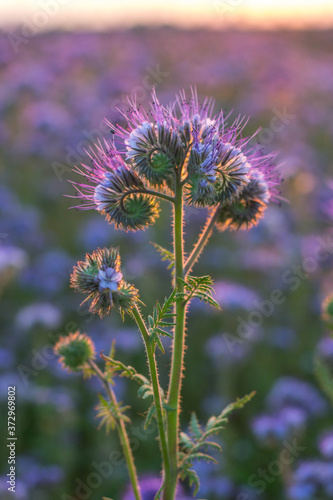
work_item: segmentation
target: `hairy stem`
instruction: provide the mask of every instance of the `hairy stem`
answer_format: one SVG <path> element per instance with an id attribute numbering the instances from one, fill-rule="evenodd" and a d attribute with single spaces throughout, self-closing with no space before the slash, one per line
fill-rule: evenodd
<path id="1" fill-rule="evenodd" d="M 164 474 L 169 474 L 170 467 L 165 426 L 159 381 L 158 376 L 156 360 L 153 348 L 150 341 L 150 337 L 145 323 L 137 306 L 132 311 L 133 316 L 142 335 L 145 344 L 148 360 L 150 374 L 153 390 L 157 419 L 163 463 Z"/>
<path id="2" fill-rule="evenodd" d="M 170 475 L 165 474 L 164 500 L 174 500 L 177 485 L 178 471 L 178 444 L 179 426 L 180 398 L 184 351 L 186 305 L 181 297 L 176 302 L 175 310 L 176 316 L 176 325 L 174 331 L 174 338 L 171 371 L 169 386 L 168 401 L 167 423 L 169 456 L 170 460 Z M 178 288 L 179 293 L 184 293 L 184 285 L 178 278 L 184 278 L 184 250 L 183 227 L 183 191 L 180 178 L 176 179 L 176 191 L 174 211 L 174 245 L 175 267 L 175 284 Z"/>
<path id="3" fill-rule="evenodd" d="M 134 495 L 136 500 L 142 500 L 138 478 L 133 456 L 129 441 L 125 423 L 121 418 L 116 424 L 117 430 L 123 451 L 125 458 Z M 105 376 L 95 363 L 90 359 L 89 364 L 98 377 L 99 377 L 105 388 L 109 399 L 116 406 L 118 403 L 115 394 L 113 390 Z"/>
<path id="4" fill-rule="evenodd" d="M 208 241 L 211 235 L 220 210 L 220 204 L 207 220 L 206 224 L 200 236 L 185 264 L 185 276 L 190 272 L 193 266 L 199 257 L 204 248 Z"/>

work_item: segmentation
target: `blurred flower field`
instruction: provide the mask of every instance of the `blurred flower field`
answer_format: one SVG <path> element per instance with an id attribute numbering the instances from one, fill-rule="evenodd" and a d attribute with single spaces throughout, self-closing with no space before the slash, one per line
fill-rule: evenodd
<path id="1" fill-rule="evenodd" d="M 106 33 L 51 33 L 36 36 L 14 47 L 4 33 L 0 37 L 0 175 L 0 282 L 1 304 L 0 396 L 5 415 L 8 385 L 17 387 L 18 482 L 16 496 L 7 496 L 7 449 L 1 447 L 1 498 L 18 500 L 81 499 L 100 500 L 105 493 L 109 498 L 132 500 L 117 438 L 96 429 L 96 382 L 63 371 L 52 349 L 60 336 L 78 329 L 91 335 L 98 351 L 108 352 L 112 339 L 123 362 L 147 371 L 139 334 L 126 319 L 125 326 L 115 314 L 103 322 L 79 306 L 82 298 L 69 289 L 69 274 L 78 260 L 99 246 L 120 246 L 125 276 L 138 288 L 149 312 L 157 298 L 163 300 L 168 272 L 151 241 L 170 246 L 168 206 L 154 227 L 133 234 L 116 231 L 96 213 L 68 210 L 74 201 L 63 196 L 75 194 L 68 180 L 78 180 L 71 168 L 88 159 L 84 150 L 111 133 L 103 118 L 121 123 L 122 115 L 114 108 L 126 109 L 126 95 L 135 95 L 144 108 L 154 85 L 163 103 L 168 103 L 180 89 L 196 85 L 199 96 L 214 95 L 217 107 L 251 117 L 245 130 L 248 135 L 263 127 L 254 145 L 265 152 L 278 151 L 279 170 L 284 178 L 282 190 L 286 202 L 270 205 L 265 219 L 249 232 L 217 232 L 197 267 L 198 275 L 214 274 L 217 300 L 223 309 L 221 314 L 196 301 L 191 305 L 188 326 L 182 421 L 185 426 L 193 409 L 203 421 L 230 402 L 254 390 L 257 396 L 240 412 L 233 415 L 221 440 L 223 455 L 219 465 L 201 463 L 196 466 L 203 486 L 196 498 L 211 500 L 325 500 L 333 497 L 333 410 L 314 373 L 318 355 L 333 369 L 333 342 L 325 329 L 321 312 L 322 301 L 333 289 L 333 250 L 331 226 L 333 221 L 332 120 L 333 70 L 331 60 L 332 32 L 243 32 L 183 31 L 170 28 L 136 29 Z M 137 402 L 133 386 L 120 378 L 115 387 L 118 398 L 132 401 L 130 435 L 135 445 L 138 469 L 147 487 L 146 500 L 154 497 L 149 489 L 157 481 L 146 474 L 159 471 L 158 446 L 151 429 L 143 431 L 144 402 Z M 186 211 L 186 234 L 194 241 L 204 221 L 201 211 L 191 208 Z M 165 385 L 169 363 L 168 355 L 159 359 L 161 380 Z M 185 483 L 178 500 L 192 497 Z"/>

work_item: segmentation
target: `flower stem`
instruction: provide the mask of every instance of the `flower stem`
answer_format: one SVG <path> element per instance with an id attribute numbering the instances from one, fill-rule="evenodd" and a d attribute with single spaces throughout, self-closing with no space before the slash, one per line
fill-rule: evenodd
<path id="1" fill-rule="evenodd" d="M 218 217 L 220 209 L 220 204 L 206 221 L 206 224 L 201 234 L 190 255 L 185 264 L 185 276 L 190 272 L 193 266 L 199 257 L 210 237 L 214 227 L 214 225 Z"/>
<path id="2" fill-rule="evenodd" d="M 150 341 L 150 337 L 145 323 L 137 306 L 135 306 L 132 311 L 133 316 L 142 335 L 145 344 L 147 355 L 153 391 L 156 410 L 157 419 L 163 463 L 164 474 L 169 474 L 170 467 L 164 419 L 160 388 L 159 383 L 156 360 L 154 350 Z"/>
<path id="3" fill-rule="evenodd" d="M 168 443 L 170 463 L 170 475 L 165 474 L 165 479 L 164 500 L 174 500 L 177 485 L 178 471 L 178 444 L 179 426 L 180 398 L 184 351 L 186 305 L 181 297 L 177 299 L 175 308 L 176 318 L 176 325 L 174 331 L 174 338 L 171 371 L 168 398 L 167 426 L 168 436 Z M 184 250 L 183 227 L 183 190 L 179 177 L 176 181 L 174 216 L 174 245 L 175 267 L 175 285 L 181 295 L 184 291 L 184 286 L 179 278 L 184 278 Z"/>
<path id="4" fill-rule="evenodd" d="M 122 419 L 118 419 L 116 425 L 119 437 L 125 458 L 135 499 L 136 500 L 142 500 L 138 478 L 133 456 L 129 441 L 125 423 Z M 110 400 L 115 407 L 118 403 L 117 402 L 116 396 L 106 377 L 94 362 L 90 359 L 89 364 L 93 370 L 100 379 L 105 387 L 107 394 Z"/>

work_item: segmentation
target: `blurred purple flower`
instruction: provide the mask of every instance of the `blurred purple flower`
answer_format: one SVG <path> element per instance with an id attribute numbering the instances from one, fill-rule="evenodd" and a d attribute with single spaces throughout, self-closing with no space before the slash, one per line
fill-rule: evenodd
<path id="1" fill-rule="evenodd" d="M 142 476 L 139 480 L 142 496 L 142 500 L 154 500 L 155 496 L 157 492 L 161 486 L 161 478 L 157 476 Z M 190 500 L 191 497 L 186 496 L 182 488 L 179 484 L 177 491 L 175 500 Z M 135 498 L 131 487 L 129 487 L 123 496 L 122 500 L 135 500 Z"/>
<path id="2" fill-rule="evenodd" d="M 23 330 L 28 330 L 32 328 L 37 326 L 41 326 L 47 329 L 55 329 L 60 326 L 62 319 L 62 314 L 60 310 L 52 304 L 48 303 L 34 303 L 34 304 L 27 306 L 19 311 L 16 317 L 16 323 L 19 328 Z"/>
<path id="3" fill-rule="evenodd" d="M 333 460 L 333 430 L 326 432 L 320 437 L 318 445 L 320 451 L 323 457 L 330 460 Z"/>
<path id="4" fill-rule="evenodd" d="M 327 410 L 327 404 L 314 385 L 312 384 L 293 377 L 282 377 L 274 385 L 267 398 L 267 403 L 270 408 L 275 411 L 278 411 L 287 406 L 301 409 L 305 411 L 307 415 L 312 417 L 324 415 Z"/>
<path id="5" fill-rule="evenodd" d="M 214 299 L 220 304 L 222 308 L 242 308 L 248 310 L 252 310 L 254 306 L 254 302 L 260 300 L 259 295 L 253 290 L 243 285 L 229 281 L 223 281 L 221 280 L 215 283 L 215 294 Z"/>
<path id="6" fill-rule="evenodd" d="M 251 426 L 253 432 L 259 440 L 266 442 L 275 441 L 282 441 L 293 435 L 293 433 L 302 430 L 306 423 L 306 413 L 300 409 L 284 407 L 282 411 L 277 414 L 270 415 L 268 414 L 262 414 L 253 419 Z"/>
<path id="7" fill-rule="evenodd" d="M 328 360 L 333 361 L 333 338 L 331 337 L 323 337 L 320 341 L 317 347 L 317 349 L 320 355 L 324 358 Z"/>

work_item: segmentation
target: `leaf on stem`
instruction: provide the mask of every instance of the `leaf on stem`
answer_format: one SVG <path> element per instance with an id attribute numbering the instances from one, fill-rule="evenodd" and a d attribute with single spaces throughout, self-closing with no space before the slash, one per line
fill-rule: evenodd
<path id="1" fill-rule="evenodd" d="M 172 308 L 176 300 L 176 288 L 167 299 L 166 297 L 162 305 L 157 301 L 155 306 L 154 306 L 152 315 L 148 315 L 148 331 L 150 338 L 151 344 L 154 350 L 156 344 L 164 354 L 164 348 L 160 338 L 160 336 L 168 336 L 169 338 L 173 338 L 173 335 L 165 328 L 169 328 L 175 325 L 173 319 L 176 315 L 172 312 Z"/>
<path id="2" fill-rule="evenodd" d="M 120 361 L 105 355 L 101 351 L 101 357 L 106 363 L 106 370 L 108 379 L 112 379 L 115 374 L 121 377 L 125 377 L 133 380 L 137 382 L 141 385 L 150 385 L 149 380 L 143 375 L 137 372 L 134 367 L 126 365 Z"/>
<path id="3" fill-rule="evenodd" d="M 174 267 L 175 263 L 175 259 L 174 254 L 170 251 L 166 249 L 158 244 L 154 242 L 152 242 L 152 243 L 159 253 L 160 253 L 162 262 L 163 261 L 168 261 L 169 263 L 167 269 L 170 269 Z"/>
<path id="4" fill-rule="evenodd" d="M 212 295 L 214 292 L 213 281 L 210 275 L 199 277 L 189 276 L 184 280 L 180 278 L 179 279 L 183 284 L 185 289 L 185 293 L 181 294 L 177 292 L 177 297 L 181 297 L 186 303 L 190 302 L 193 298 L 197 298 L 202 301 L 220 310 L 219 304 L 215 300 Z"/>
<path id="5" fill-rule="evenodd" d="M 195 471 L 191 468 L 194 461 L 203 460 L 208 462 L 217 463 L 216 459 L 207 453 L 207 449 L 214 449 L 221 452 L 221 447 L 218 443 L 211 441 L 210 437 L 215 434 L 224 429 L 225 425 L 228 421 L 228 417 L 234 410 L 242 408 L 245 404 L 251 400 L 255 393 L 254 391 L 233 403 L 229 404 L 218 416 L 211 416 L 204 427 L 201 426 L 195 413 L 192 413 L 189 426 L 189 433 L 181 432 L 179 436 L 180 445 L 179 460 L 179 471 L 181 479 L 188 479 L 190 484 L 195 487 L 195 495 L 201 485 Z"/>
<path id="6" fill-rule="evenodd" d="M 111 401 L 107 401 L 103 396 L 99 394 L 100 403 L 96 406 L 97 413 L 96 417 L 101 419 L 98 429 L 105 426 L 107 435 L 111 431 L 109 430 L 114 430 L 118 422 L 123 421 L 126 423 L 130 423 L 130 418 L 124 413 L 131 407 L 127 406 L 121 406 L 121 401 L 115 404 Z"/>

